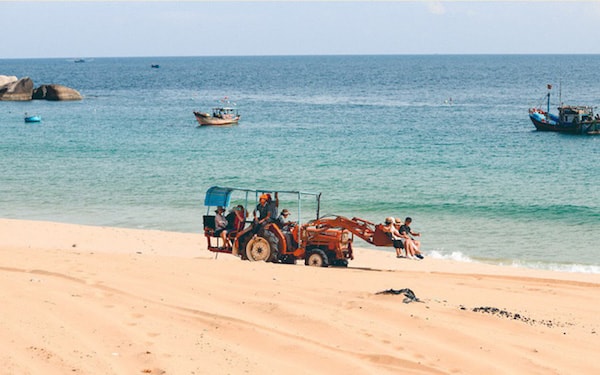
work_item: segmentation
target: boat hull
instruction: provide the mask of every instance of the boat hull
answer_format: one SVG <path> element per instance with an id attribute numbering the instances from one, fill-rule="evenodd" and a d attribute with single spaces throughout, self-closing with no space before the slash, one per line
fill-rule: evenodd
<path id="1" fill-rule="evenodd" d="M 214 117 L 206 113 L 194 112 L 194 114 L 199 125 L 200 126 L 219 126 L 234 125 L 238 123 L 241 117 L 240 115 L 234 116 L 230 118 L 222 118 Z"/>
<path id="2" fill-rule="evenodd" d="M 530 114 L 530 119 L 538 131 L 547 131 L 564 133 L 569 134 L 583 134 L 596 135 L 600 134 L 600 121 L 595 121 L 579 123 L 572 123 L 550 122 L 545 121 L 538 118 Z"/>
<path id="3" fill-rule="evenodd" d="M 41 122 L 41 117 L 37 116 L 27 116 L 29 117 L 25 117 L 24 120 L 27 123 L 32 123 Z"/>

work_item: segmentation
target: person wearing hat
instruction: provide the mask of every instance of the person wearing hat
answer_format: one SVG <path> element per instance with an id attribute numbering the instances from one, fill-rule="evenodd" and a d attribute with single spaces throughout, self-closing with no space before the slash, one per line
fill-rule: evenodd
<path id="1" fill-rule="evenodd" d="M 384 233 L 386 233 L 389 238 L 392 238 L 392 231 L 394 227 L 393 226 L 394 222 L 394 218 L 392 217 L 387 217 L 384 222 L 384 224 L 382 228 Z"/>
<path id="2" fill-rule="evenodd" d="M 395 220 L 399 220 L 392 217 L 385 218 L 385 225 L 383 229 L 388 235 L 391 239 L 394 247 L 396 251 L 397 258 L 404 257 L 402 249 L 405 249 L 405 240 L 400 234 L 397 229 L 395 225 Z"/>
<path id="3" fill-rule="evenodd" d="M 253 233 L 256 234 L 270 221 L 271 217 L 271 211 L 270 207 L 269 202 L 270 195 L 265 193 L 259 196 L 259 202 L 253 212 Z"/>
<path id="4" fill-rule="evenodd" d="M 255 223 L 262 225 L 270 222 L 274 222 L 278 216 L 278 212 L 277 210 L 279 203 L 278 193 L 276 191 L 275 196 L 275 202 L 269 193 L 264 193 L 259 196 L 259 202 L 255 209 L 253 213 Z"/>
<path id="5" fill-rule="evenodd" d="M 254 220 L 257 224 L 263 224 L 270 217 L 270 213 L 268 203 L 268 194 L 262 194 L 259 198 L 259 202 L 253 212 Z"/>
<path id="6" fill-rule="evenodd" d="M 283 228 L 290 225 L 292 222 L 287 220 L 287 219 L 290 214 L 289 210 L 287 209 L 283 209 L 277 219 L 277 221 L 276 221 L 280 228 Z"/>
<path id="7" fill-rule="evenodd" d="M 223 242 L 223 247 L 229 247 L 229 243 L 227 239 L 227 233 L 226 228 L 228 224 L 227 219 L 222 215 L 225 211 L 224 207 L 218 206 L 214 213 L 216 213 L 215 220 L 215 229 L 214 236 L 220 236 Z"/>

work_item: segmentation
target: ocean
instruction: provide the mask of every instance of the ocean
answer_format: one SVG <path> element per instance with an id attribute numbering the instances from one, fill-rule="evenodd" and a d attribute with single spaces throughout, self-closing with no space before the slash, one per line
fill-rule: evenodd
<path id="1" fill-rule="evenodd" d="M 430 257 L 576 272 L 600 273 L 600 167 L 598 163 L 600 137 L 537 132 L 527 117 L 528 108 L 543 102 L 547 84 L 552 84 L 554 112 L 560 96 L 565 104 L 600 105 L 600 55 L 429 55 L 425 56 L 309 56 L 94 58 L 78 64 L 71 59 L 0 59 L 0 75 L 30 76 L 36 85 L 55 83 L 75 88 L 85 97 L 80 102 L 0 102 L 0 217 L 186 232 L 201 232 L 205 190 L 214 185 L 264 189 L 321 192 L 321 213 L 358 217 L 378 223 L 388 216 L 413 218 L 412 229 L 422 232 L 423 253 Z M 243 118 L 237 127 L 197 127 L 192 110 L 208 111 L 225 97 L 236 104 Z M 42 123 L 25 124 L 24 113 L 41 115 Z M 294 199 L 282 197 L 282 206 L 297 212 Z M 312 213 L 311 202 L 303 203 L 303 217 Z M 355 246 L 370 247 L 357 238 Z"/>

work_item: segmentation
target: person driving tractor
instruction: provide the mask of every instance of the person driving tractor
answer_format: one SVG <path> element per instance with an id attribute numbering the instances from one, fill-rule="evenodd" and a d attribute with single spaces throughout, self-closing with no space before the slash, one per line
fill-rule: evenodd
<path id="1" fill-rule="evenodd" d="M 278 227 L 283 228 L 292 224 L 295 222 L 289 221 L 287 219 L 290 214 L 289 210 L 287 209 L 283 209 L 278 217 L 276 223 L 280 226 Z"/>

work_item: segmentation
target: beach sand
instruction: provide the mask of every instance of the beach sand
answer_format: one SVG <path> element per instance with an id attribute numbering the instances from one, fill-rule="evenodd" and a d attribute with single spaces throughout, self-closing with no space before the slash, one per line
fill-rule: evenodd
<path id="1" fill-rule="evenodd" d="M 600 275 L 556 272 L 429 259 L 421 261 L 397 259 L 392 252 L 358 248 L 349 269 L 321 268 L 242 261 L 230 255 L 209 253 L 203 235 L 0 219 L 0 374 L 394 374 L 599 374 L 600 365 L 596 358 L 600 347 Z M 405 295 L 376 294 L 384 290 L 410 288 L 421 302 L 404 303 Z"/>

